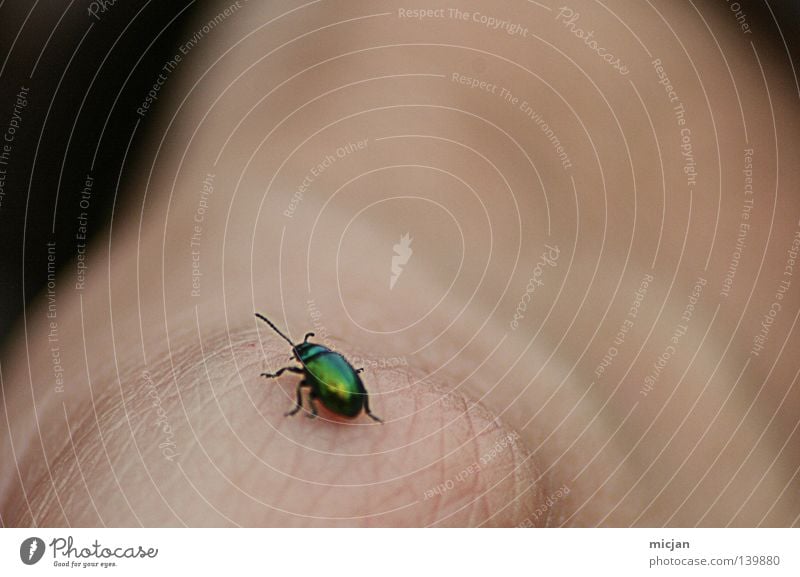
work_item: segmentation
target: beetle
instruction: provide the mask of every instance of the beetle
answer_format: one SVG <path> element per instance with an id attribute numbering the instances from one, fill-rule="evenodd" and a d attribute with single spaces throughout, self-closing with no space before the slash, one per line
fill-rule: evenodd
<path id="1" fill-rule="evenodd" d="M 302 343 L 295 344 L 267 318 L 259 313 L 255 313 L 256 317 L 264 321 L 278 334 L 292 346 L 293 356 L 303 367 L 290 366 L 284 367 L 273 373 L 260 373 L 265 378 L 276 378 L 286 371 L 303 375 L 305 377 L 297 384 L 295 408 L 285 413 L 285 416 L 293 416 L 302 409 L 302 388 L 306 386 L 309 390 L 310 417 L 317 417 L 317 410 L 315 400 L 319 400 L 329 410 L 344 417 L 353 418 L 359 415 L 362 410 L 375 421 L 383 423 L 382 419 L 373 414 L 369 407 L 368 394 L 359 376 L 363 368 L 356 369 L 340 354 L 322 345 L 307 341 L 316 334 L 312 332 L 306 334 Z"/>

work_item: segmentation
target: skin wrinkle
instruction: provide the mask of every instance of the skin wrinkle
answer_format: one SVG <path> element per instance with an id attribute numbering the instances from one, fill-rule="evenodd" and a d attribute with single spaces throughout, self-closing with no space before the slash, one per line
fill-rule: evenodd
<path id="1" fill-rule="evenodd" d="M 534 458 L 528 449 L 516 443 L 512 448 L 515 469 L 514 470 L 515 496 L 512 503 L 515 508 L 524 509 L 526 503 L 530 509 L 535 510 L 538 505 L 545 503 L 546 496 L 552 493 L 554 485 L 551 478 L 543 469 L 540 462 Z M 549 526 L 549 512 L 547 517 L 541 519 L 537 517 L 534 521 L 534 526 Z M 528 510 L 526 513 L 530 519 L 531 511 Z M 548 512 L 553 508 L 547 508 Z M 523 471 L 528 472 L 523 475 Z"/>
<path id="2" fill-rule="evenodd" d="M 212 402 L 220 409 L 220 401 L 224 402 L 238 387 L 222 387 L 222 394 L 218 393 L 212 381 L 216 375 L 220 375 L 224 384 L 236 378 L 241 378 L 241 369 L 235 374 L 231 372 L 232 364 L 226 355 L 238 347 L 253 348 L 255 343 L 237 342 L 228 348 L 223 346 L 231 340 L 223 334 L 209 339 L 211 345 L 198 350 L 218 350 L 205 359 L 201 358 L 189 366 L 186 377 L 178 376 L 178 392 L 182 409 L 189 406 L 189 412 L 204 415 L 206 407 L 213 407 Z M 190 425 L 195 441 L 187 447 L 186 454 L 194 454 L 193 448 L 199 448 L 203 454 L 196 457 L 204 460 L 212 458 L 208 452 L 213 450 L 213 446 L 205 447 L 201 444 L 205 437 L 214 438 L 212 431 L 215 426 L 222 426 L 223 420 L 226 426 L 230 428 L 230 420 L 225 418 L 222 411 L 214 411 L 211 418 L 203 418 L 198 425 Z M 212 466 L 223 478 L 225 484 L 230 484 L 235 481 L 211 461 Z M 210 386 L 210 395 L 204 396 L 199 385 L 200 381 L 208 381 Z M 210 502 L 203 493 L 198 493 L 217 514 L 229 518 Z M 185 393 L 181 393 L 181 380 L 189 380 L 191 384 Z M 180 396 L 193 391 L 200 392 L 200 397 Z M 187 478 L 194 491 L 198 491 L 196 485 Z M 246 362 L 245 366 L 256 365 L 255 360 Z M 192 378 L 196 371 L 202 375 L 199 379 Z M 246 476 L 248 469 L 244 469 L 238 474 Z M 198 398 L 202 401 L 200 405 L 196 405 Z"/>
<path id="3" fill-rule="evenodd" d="M 441 479 L 446 479 L 447 469 L 445 462 L 446 457 L 442 457 L 438 468 Z M 439 519 L 441 510 L 441 499 L 435 499 L 434 504 L 434 510 L 432 514 L 434 519 Z M 447 455 L 446 444 L 446 439 L 444 435 L 441 435 L 440 450 L 440 455 Z M 445 422 L 445 415 L 443 411 L 440 415 L 439 425 L 440 429 L 444 428 Z"/>
<path id="4" fill-rule="evenodd" d="M 481 404 L 472 404 L 468 416 L 470 420 L 470 428 L 468 434 L 469 438 L 474 438 L 475 424 L 475 414 L 479 413 L 481 418 L 489 421 L 489 426 L 487 430 L 491 431 L 499 427 L 497 419 L 493 419 L 491 413 L 484 408 Z M 460 396 L 450 395 L 448 391 L 448 397 L 457 408 L 458 413 L 462 413 L 467 409 L 468 404 L 464 398 Z M 442 472 L 442 479 L 448 479 L 446 474 L 447 466 L 445 462 L 441 460 L 440 465 Z M 445 437 L 442 435 L 442 447 L 440 450 L 444 451 L 444 445 Z M 473 506 L 470 510 L 474 510 Z M 486 503 L 486 498 L 483 502 Z M 433 517 L 438 517 L 438 514 Z"/>
<path id="5" fill-rule="evenodd" d="M 478 506 L 470 507 L 468 521 L 468 526 L 475 526 L 475 519 L 477 515 L 479 506 L 484 513 L 488 508 L 488 499 L 478 499 Z M 467 410 L 466 413 L 468 428 L 468 436 L 471 438 L 478 438 L 476 433 L 477 429 L 475 425 L 473 414 L 471 410 Z M 480 443 L 474 443 L 472 448 L 475 463 L 479 462 L 481 452 Z M 476 473 L 470 481 L 470 487 L 473 488 L 477 482 Z M 474 494 L 479 494 L 478 492 L 474 492 Z"/>
<path id="6" fill-rule="evenodd" d="M 71 439 L 72 456 L 74 457 L 81 479 L 83 487 L 89 497 L 89 499 L 92 508 L 97 515 L 100 525 L 105 526 L 102 516 L 97 508 L 94 498 L 86 480 L 85 476 L 78 460 L 78 454 Z"/>
<path id="7" fill-rule="evenodd" d="M 120 439 L 122 444 L 115 452 L 120 455 L 126 453 L 135 441 L 137 432 L 143 432 L 147 425 L 147 414 L 153 412 L 147 394 L 141 395 L 138 386 L 141 381 L 141 376 L 131 371 L 130 377 L 122 382 L 135 383 L 131 397 L 126 400 L 122 397 L 115 397 L 113 390 L 109 389 L 109 394 L 98 396 L 96 404 L 100 403 L 98 430 L 103 429 L 103 436 L 107 439 Z M 78 426 L 84 432 L 80 444 L 86 443 L 99 442 L 94 433 L 94 421 L 91 416 Z M 136 462 L 123 461 L 120 465 L 113 466 L 118 478 L 123 478 L 125 474 Z M 125 432 L 124 425 L 129 425 L 132 436 L 121 435 L 117 438 L 114 433 Z M 115 417 L 120 413 L 125 414 L 127 418 Z M 135 403 L 142 407 L 142 411 L 136 410 Z M 102 418 L 107 414 L 108 418 Z M 123 386 L 119 389 L 124 391 Z"/>
<path id="8" fill-rule="evenodd" d="M 198 524 L 198 526 L 213 527 L 219 527 L 223 525 L 217 519 L 221 519 L 231 527 L 241 527 L 236 522 L 227 517 L 212 505 L 203 494 L 198 491 L 196 487 L 191 481 L 183 470 L 179 467 L 182 477 L 190 485 L 193 494 L 195 494 L 208 508 L 212 513 L 215 521 L 213 522 L 208 518 L 204 518 L 203 524 Z"/>
<path id="9" fill-rule="evenodd" d="M 513 460 L 511 466 L 513 467 L 512 471 L 514 487 L 514 494 L 520 494 L 524 486 L 522 478 L 521 469 L 524 466 L 523 461 L 520 457 L 518 447 L 517 449 L 516 445 L 511 448 Z M 549 517 L 549 516 L 544 519 L 542 526 L 547 526 Z M 513 506 L 517 509 L 521 507 L 518 503 L 514 502 Z M 540 492 L 541 494 L 541 487 Z"/>
<path id="10" fill-rule="evenodd" d="M 148 423 L 147 415 L 151 413 L 153 409 L 150 405 L 149 397 L 145 394 L 138 399 L 144 406 L 143 410 L 133 415 L 135 417 L 132 422 L 130 419 L 131 415 L 129 411 L 126 420 L 130 427 L 131 435 L 122 437 L 122 447 L 116 451 L 119 454 L 124 454 L 136 444 L 136 439 L 146 434 L 148 426 L 152 426 L 152 422 Z M 124 479 L 127 472 L 132 470 L 141 461 L 137 460 L 123 460 L 120 464 L 113 467 L 118 478 Z M 149 481 L 156 490 L 163 501 L 163 497 L 158 490 L 157 486 L 152 482 L 152 475 L 148 472 L 147 476 Z M 137 456 L 141 455 L 141 451 L 137 448 Z M 125 410 L 129 407 L 131 401 L 128 401 Z M 117 422 L 122 423 L 121 417 Z M 169 507 L 167 502 L 165 506 Z"/>
<path id="11" fill-rule="evenodd" d="M 63 468 L 63 463 L 72 451 L 69 441 L 67 438 L 63 445 L 50 461 L 50 466 L 53 473 L 53 481 L 51 485 L 49 476 L 40 475 L 38 481 L 29 489 L 28 496 L 33 504 L 31 512 L 32 520 L 43 516 L 43 511 L 47 511 L 56 499 L 56 495 L 61 495 L 66 487 L 71 485 L 75 478 L 69 475 L 69 470 Z M 88 436 L 82 433 L 72 437 L 78 439 L 78 446 L 83 447 L 88 446 L 83 442 Z M 37 495 L 43 495 L 37 507 Z M 60 496 L 62 503 L 67 500 L 67 497 Z M 64 470 L 66 475 L 62 476 L 57 473 Z M 75 431 L 82 430 L 80 424 Z M 82 421 L 87 422 L 90 417 L 88 417 Z M 12 502 L 18 502 L 17 498 Z M 65 520 L 69 523 L 69 519 Z"/>
<path id="12" fill-rule="evenodd" d="M 502 483 L 507 483 L 510 476 L 514 489 L 511 494 L 515 495 L 514 499 L 506 500 L 500 510 L 501 512 L 524 521 L 532 517 L 537 504 L 544 503 L 545 495 L 550 493 L 551 484 L 548 477 L 542 474 L 530 452 L 521 446 L 521 439 L 518 439 L 506 449 L 512 456 L 512 462 L 504 470 L 498 471 L 497 477 L 503 480 L 499 485 L 491 488 L 487 492 L 496 491 Z M 539 527 L 548 527 L 548 518 L 541 520 L 536 516 L 533 525 Z M 497 511 L 492 511 L 492 517 L 497 517 Z M 491 463 L 496 461 L 496 456 Z"/>
<path id="13" fill-rule="evenodd" d="M 203 350 L 216 351 L 204 360 L 190 342 L 173 348 L 174 375 L 167 356 L 151 356 L 148 371 L 185 459 L 206 459 L 191 448 L 227 426 L 228 405 L 239 402 L 237 394 L 248 390 L 258 412 L 249 412 L 230 426 L 246 428 L 254 424 L 264 432 L 260 445 L 253 448 L 267 456 L 281 449 L 281 439 L 258 424 L 264 418 L 275 423 L 279 430 L 296 426 L 313 441 L 328 438 L 331 448 L 337 448 L 336 440 L 344 429 L 341 424 L 302 418 L 283 418 L 284 405 L 276 402 L 286 400 L 286 384 L 293 391 L 297 375 L 271 384 L 259 376 L 264 352 L 270 357 L 280 354 L 262 341 L 262 350 L 251 340 L 252 330 L 234 334 L 216 333 L 204 339 Z M 59 482 L 56 490 L 61 496 L 71 524 L 91 525 L 99 514 L 104 524 L 131 523 L 129 518 L 106 514 L 109 495 L 93 488 L 109 477 L 112 466 L 126 492 L 181 486 L 180 479 L 165 480 L 159 471 L 154 471 L 154 483 L 131 488 L 130 481 L 146 477 L 141 468 L 158 469 L 150 461 L 159 459 L 158 430 L 148 425 L 148 419 L 156 419 L 149 390 L 143 390 L 142 368 L 127 367 L 120 388 L 108 387 L 94 396 L 98 423 L 92 410 L 72 427 L 77 456 L 69 445 L 57 453 L 52 465 Z M 454 476 L 480 454 L 478 447 L 491 446 L 494 431 L 502 431 L 496 418 L 483 407 L 448 391 L 446 403 L 441 402 L 442 385 L 421 388 L 389 387 L 398 393 L 375 396 L 384 400 L 386 414 L 411 401 L 410 419 L 398 421 L 394 426 L 410 432 L 425 428 L 422 411 L 439 411 L 438 422 L 444 425 L 466 410 L 467 423 L 456 421 L 442 431 L 436 445 L 443 455 L 463 444 L 452 456 L 441 460 L 429 453 L 430 443 L 414 444 L 414 433 L 404 433 L 413 444 L 391 450 L 385 465 L 372 465 L 370 460 L 357 458 L 355 467 L 344 457 L 346 470 L 362 478 L 406 475 L 407 461 L 390 457 L 399 450 L 415 463 L 421 458 L 426 461 L 415 475 L 398 480 L 405 488 L 398 493 L 392 484 L 379 483 L 366 502 L 377 504 L 377 511 L 395 508 L 391 503 L 420 501 L 423 491 L 439 481 L 428 466 L 435 463 L 437 474 L 446 479 Z M 407 520 L 397 522 L 397 512 L 362 517 L 366 521 L 327 521 L 322 524 L 419 524 L 419 514 L 435 523 L 443 516 L 445 526 L 485 520 L 489 505 L 489 496 L 474 501 L 475 487 L 480 485 L 484 472 L 448 495 L 433 499 L 437 502 L 411 508 L 413 512 L 398 514 Z M 56 501 L 46 478 L 35 484 L 31 494 L 36 518 L 51 520 Z M 307 458 L 303 450 L 295 450 L 289 460 L 291 475 L 302 476 L 330 474 L 330 466 Z M 323 510 L 340 490 L 357 490 L 312 486 L 302 491 L 307 508 Z M 313 518 L 294 518 L 260 513 L 256 523 L 245 521 L 241 524 L 317 524 Z M 388 382 L 410 382 L 407 370 L 374 371 L 375 392 Z M 384 440 L 397 434 L 382 426 L 380 438 L 364 438 L 365 454 L 376 450 L 385 454 Z M 278 502 L 292 502 L 297 496 L 296 482 L 285 480 L 276 484 Z M 164 507 L 156 506 L 156 512 L 135 509 L 145 524 L 163 524 Z M 204 478 L 195 480 L 194 486 L 212 507 L 224 492 L 203 490 Z M 237 474 L 256 479 L 263 466 L 249 461 Z M 102 430 L 109 454 L 122 456 L 108 464 L 98 449 Z M 79 506 L 87 492 L 98 502 L 98 514 Z M 195 424 L 196 439 L 185 439 L 187 429 L 178 422 L 185 417 Z M 505 474 L 508 466 L 497 456 L 491 470 Z M 222 509 L 218 512 L 240 523 L 236 505 L 233 510 Z M 138 445 L 145 461 L 130 458 L 134 441 Z M 212 453 L 208 455 L 224 470 L 231 464 Z M 203 382 L 209 378 L 216 398 L 203 390 Z M 388 501 L 381 497 L 384 485 L 393 498 Z M 447 512 L 465 507 L 465 512 L 447 517 Z M 14 524 L 26 523 L 25 517 L 13 515 Z M 180 503 L 169 502 L 181 519 Z M 399 406 L 392 402 L 393 395 L 405 399 Z M 131 503 L 141 503 L 141 495 L 131 496 Z M 84 488 L 81 478 L 89 479 L 89 486 Z M 196 477 L 189 468 L 186 472 L 190 479 Z M 233 478 L 246 493 L 248 488 Z M 173 514 L 166 523 L 175 523 Z M 238 378 L 243 384 L 231 385 Z"/>
<path id="14" fill-rule="evenodd" d="M 107 439 L 123 426 L 123 418 L 116 418 L 121 409 L 119 397 L 113 388 L 103 388 L 101 393 L 94 395 L 94 410 L 87 410 L 84 417 L 75 425 L 73 436 L 80 453 L 84 457 L 92 454 L 99 446 L 98 428 L 111 427 L 104 432 Z M 69 458 L 71 451 L 68 438 L 57 451 L 55 459 L 51 465 L 54 470 L 63 471 L 63 476 L 56 475 L 58 487 L 48 492 L 49 480 L 42 478 L 41 482 L 36 483 L 31 493 L 45 495 L 44 504 L 37 512 L 44 510 L 49 506 L 56 493 L 60 494 L 64 488 L 76 481 L 77 462 L 72 462 Z M 139 373 L 131 368 L 123 382 L 139 384 Z M 163 374 L 166 367 L 157 363 L 153 368 L 154 382 L 160 382 L 158 375 Z M 92 472 L 96 472 L 99 459 L 95 459 L 88 469 L 87 478 L 92 478 Z M 178 350 L 180 354 L 185 357 L 192 351 L 188 346 Z M 143 404 L 145 397 L 137 398 L 135 391 L 132 400 Z M 136 414 L 140 411 L 129 409 L 129 413 Z M 141 412 L 143 415 L 148 410 L 145 405 Z M 119 449 L 125 449 L 124 443 Z"/>
<path id="15" fill-rule="evenodd" d="M 35 502 L 37 494 L 44 494 L 43 505 L 37 512 L 46 513 L 55 494 L 61 495 L 65 511 L 68 511 L 68 505 L 76 500 L 76 492 L 72 487 L 81 487 L 83 478 L 94 479 L 106 463 L 101 455 L 99 435 L 95 432 L 110 425 L 114 428 L 119 426 L 118 416 L 121 409 L 113 403 L 109 397 L 104 396 L 96 406 L 99 423 L 94 421 L 94 413 L 79 423 L 75 430 L 79 433 L 74 435 L 77 455 L 73 455 L 73 451 L 68 441 L 50 462 L 56 485 L 51 491 L 48 482 L 39 483 L 34 486 L 31 499 Z M 109 445 L 117 443 L 117 438 L 105 431 L 104 435 Z M 91 493 L 90 489 L 85 487 L 86 492 Z M 80 511 L 81 506 L 74 509 Z M 67 519 L 72 525 L 73 520 Z M 124 450 L 125 444 L 120 447 Z M 90 521 L 87 525 L 94 524 Z M 123 451 L 117 451 L 118 455 Z"/>
<path id="16" fill-rule="evenodd" d="M 23 478 L 30 477 L 38 478 L 41 483 L 47 483 L 52 487 L 55 483 L 53 479 L 45 478 L 48 470 L 46 462 L 42 455 L 43 447 L 38 432 L 39 413 L 33 406 L 24 422 L 27 424 L 25 434 L 14 436 L 18 443 L 15 453 L 17 460 L 17 472 L 21 483 Z M 4 497 L 3 510 L 17 491 L 18 485 L 13 483 L 3 491 L 0 500 Z M 38 524 L 42 524 L 37 521 L 34 513 L 35 505 L 30 503 L 30 494 L 25 491 L 24 496 L 31 518 Z M 36 459 L 25 459 L 25 455 L 36 454 Z M 20 499 L 18 493 L 13 502 L 18 503 Z M 13 519 L 13 515 L 8 516 Z"/>

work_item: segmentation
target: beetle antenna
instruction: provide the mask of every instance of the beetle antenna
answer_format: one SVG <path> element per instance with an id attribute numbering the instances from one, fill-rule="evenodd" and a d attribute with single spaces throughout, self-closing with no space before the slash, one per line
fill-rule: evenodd
<path id="1" fill-rule="evenodd" d="M 266 322 L 269 326 L 290 344 L 293 348 L 295 347 L 294 343 L 283 333 L 267 318 L 259 313 L 255 313 L 255 316 Z"/>

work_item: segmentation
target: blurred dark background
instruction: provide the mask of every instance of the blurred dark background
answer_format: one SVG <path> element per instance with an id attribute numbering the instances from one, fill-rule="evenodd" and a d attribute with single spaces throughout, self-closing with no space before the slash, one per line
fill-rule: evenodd
<path id="1" fill-rule="evenodd" d="M 32 3 L 26 0 L 0 0 L 0 154 L 3 136 L 14 118 L 18 124 L 0 183 L 4 191 L 0 207 L 0 350 L 7 345 L 27 303 L 46 290 L 48 271 L 47 242 L 55 242 L 55 268 L 60 269 L 72 262 L 70 273 L 59 280 L 57 290 L 71 290 L 70 284 L 75 282 L 75 263 L 79 213 L 87 212 L 87 243 L 107 231 L 118 185 L 142 157 L 147 143 L 155 137 L 153 122 L 166 94 L 181 80 L 178 73 L 169 76 L 155 104 L 143 120 L 135 113 L 166 63 L 190 36 L 203 2 L 194 0 L 158 1 L 119 0 L 107 4 L 104 12 L 99 2 L 56 0 Z M 740 1 L 760 46 L 770 40 L 772 54 L 786 71 L 786 83 L 795 84 L 784 40 L 795 64 L 798 60 L 800 3 L 792 1 L 766 3 L 762 1 Z M 700 9 L 730 12 L 730 3 L 723 0 L 708 0 L 696 3 Z M 94 177 L 88 209 L 80 208 L 81 196 L 89 173 Z M 20 108 L 17 96 L 26 87 L 26 107 Z M 769 8 L 784 34 L 782 39 Z M 95 7 L 98 16 L 89 15 L 89 7 Z M 735 17 L 730 14 L 731 26 L 736 26 Z M 142 120 L 132 140 L 132 130 Z"/>
<path id="2" fill-rule="evenodd" d="M 152 137 L 152 123 L 160 104 L 157 100 L 140 124 L 131 143 L 131 135 L 139 116 L 136 111 L 155 81 L 161 68 L 177 51 L 202 3 L 194 0 L 164 1 L 116 1 L 105 6 L 85 0 L 36 2 L 9 0 L 0 3 L 0 154 L 6 133 L 14 118 L 17 124 L 6 165 L 5 184 L 0 209 L 0 346 L 4 346 L 20 319 L 25 306 L 46 288 L 48 269 L 47 242 L 55 242 L 55 267 L 59 269 L 76 257 L 80 212 L 86 212 L 87 243 L 107 231 L 121 170 L 123 181 L 141 155 L 142 145 Z M 74 262 L 68 275 L 58 281 L 57 292 L 67 293 L 76 279 Z M 94 178 L 87 208 L 80 205 L 88 173 Z M 178 75 L 171 74 L 161 91 L 162 97 L 177 80 Z M 27 106 L 19 106 L 17 95 L 27 87 Z M 129 142 L 131 149 L 122 168 Z"/>

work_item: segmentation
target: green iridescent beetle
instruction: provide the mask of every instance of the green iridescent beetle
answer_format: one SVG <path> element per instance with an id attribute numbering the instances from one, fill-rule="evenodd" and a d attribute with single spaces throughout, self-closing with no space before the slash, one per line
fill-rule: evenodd
<path id="1" fill-rule="evenodd" d="M 266 322 L 269 326 L 292 346 L 293 355 L 303 367 L 287 366 L 274 373 L 261 373 L 265 378 L 276 378 L 286 371 L 304 375 L 303 379 L 298 383 L 296 391 L 296 407 L 284 414 L 291 417 L 302 409 L 302 388 L 306 386 L 309 390 L 310 417 L 317 417 L 317 411 L 315 403 L 317 399 L 329 410 L 344 417 L 353 418 L 359 415 L 362 410 L 372 419 L 380 423 L 384 422 L 372 413 L 369 407 L 368 394 L 359 376 L 363 369 L 354 369 L 342 355 L 322 345 L 308 342 L 309 337 L 315 336 L 313 332 L 307 333 L 302 343 L 295 344 L 268 319 L 259 313 L 255 313 L 258 318 Z"/>

